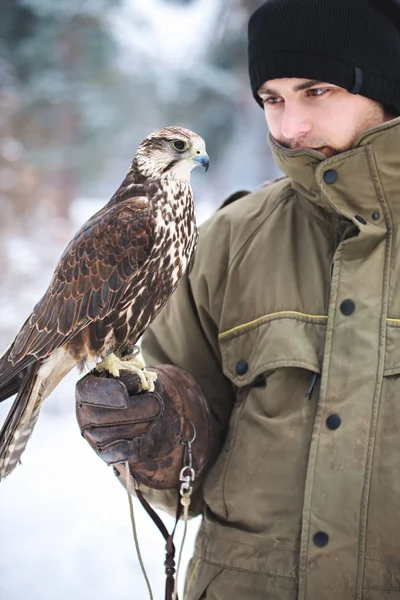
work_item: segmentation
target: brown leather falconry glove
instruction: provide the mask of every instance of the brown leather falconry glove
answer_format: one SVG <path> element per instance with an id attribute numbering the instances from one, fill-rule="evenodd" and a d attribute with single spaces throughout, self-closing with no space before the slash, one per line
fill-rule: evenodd
<path id="1" fill-rule="evenodd" d="M 207 404 L 198 385 L 193 378 L 180 368 L 170 365 L 159 365 L 155 370 L 158 376 L 154 392 L 140 392 L 139 377 L 127 371 L 121 371 L 120 378 L 115 379 L 105 372 L 98 374 L 95 370 L 81 379 L 76 387 L 77 417 L 82 434 L 99 456 L 109 465 L 129 461 L 131 473 L 138 482 L 155 489 L 179 489 L 180 483 L 179 476 L 182 468 L 186 442 L 193 439 L 192 446 L 193 465 L 197 482 L 216 451 L 216 440 L 213 434 L 213 425 Z"/>

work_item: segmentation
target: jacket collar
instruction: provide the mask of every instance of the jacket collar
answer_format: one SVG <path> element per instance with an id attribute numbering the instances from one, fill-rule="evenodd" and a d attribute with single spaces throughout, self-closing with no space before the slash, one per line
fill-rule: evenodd
<path id="1" fill-rule="evenodd" d="M 376 213 L 380 213 L 382 217 L 380 226 L 386 228 L 385 221 L 400 222 L 400 117 L 364 132 L 355 142 L 350 150 L 329 158 L 314 150 L 306 149 L 291 150 L 283 147 L 270 135 L 269 141 L 276 164 L 292 181 L 293 188 L 301 195 L 331 213 L 338 213 L 352 220 L 359 226 L 359 220 L 353 220 L 356 215 L 370 223 L 375 212 L 375 224 L 379 225 Z M 326 171 L 336 171 L 336 181 L 332 182 L 335 177 L 327 178 Z"/>

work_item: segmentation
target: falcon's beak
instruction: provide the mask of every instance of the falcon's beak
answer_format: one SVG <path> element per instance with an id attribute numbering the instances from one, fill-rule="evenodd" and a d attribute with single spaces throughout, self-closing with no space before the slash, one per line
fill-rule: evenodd
<path id="1" fill-rule="evenodd" d="M 202 167 L 206 169 L 204 170 L 207 171 L 209 167 L 209 157 L 208 155 L 205 151 L 204 153 L 197 155 L 193 157 L 193 162 Z"/>

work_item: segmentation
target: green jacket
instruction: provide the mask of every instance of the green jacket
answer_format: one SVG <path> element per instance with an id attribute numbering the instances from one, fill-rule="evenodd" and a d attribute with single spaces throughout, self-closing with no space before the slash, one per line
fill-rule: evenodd
<path id="1" fill-rule="evenodd" d="M 186 582 L 186 600 L 232 600 L 393 600 L 400 595 L 400 118 L 365 132 L 351 150 L 326 160 L 314 150 L 286 150 L 270 140 L 276 162 L 288 177 L 238 200 L 217 212 L 201 229 L 197 251 L 189 273 L 143 339 L 147 364 L 168 363 L 182 367 L 199 382 L 224 439 L 222 451 L 202 484 L 203 518 Z M 158 493 L 158 500 L 166 506 L 171 499 Z"/>

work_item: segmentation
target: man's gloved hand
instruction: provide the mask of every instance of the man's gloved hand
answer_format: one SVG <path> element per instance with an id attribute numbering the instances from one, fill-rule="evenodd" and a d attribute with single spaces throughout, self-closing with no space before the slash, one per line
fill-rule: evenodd
<path id="1" fill-rule="evenodd" d="M 137 481 L 156 489 L 179 489 L 179 475 L 182 468 L 185 448 L 184 442 L 192 441 L 193 466 L 198 480 L 215 451 L 215 439 L 212 422 L 206 402 L 198 385 L 193 378 L 180 368 L 169 365 L 160 365 L 155 369 L 158 376 L 154 392 L 141 392 L 139 377 L 127 371 L 121 371 L 120 379 L 114 379 L 105 372 L 99 374 L 95 371 L 82 378 L 76 386 L 77 418 L 82 434 L 99 456 L 109 465 L 129 461 L 130 470 Z"/>

